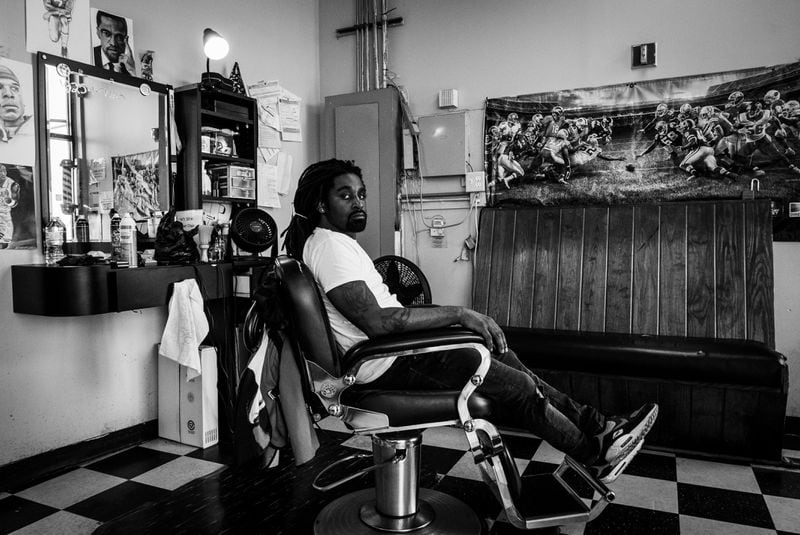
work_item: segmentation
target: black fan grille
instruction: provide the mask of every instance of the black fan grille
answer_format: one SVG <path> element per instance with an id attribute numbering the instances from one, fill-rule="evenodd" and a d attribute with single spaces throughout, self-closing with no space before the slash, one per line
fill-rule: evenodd
<path id="1" fill-rule="evenodd" d="M 253 253 L 262 252 L 271 246 L 275 241 L 277 233 L 276 223 L 269 214 L 257 208 L 244 208 L 235 214 L 234 219 L 231 225 L 231 235 L 234 242 L 237 246 L 246 251 Z"/>
<path id="2" fill-rule="evenodd" d="M 402 305 L 407 306 L 429 304 L 431 300 L 429 286 L 426 279 L 419 268 L 405 258 L 392 255 L 386 255 L 375 260 L 375 266 L 391 293 L 395 294 Z"/>

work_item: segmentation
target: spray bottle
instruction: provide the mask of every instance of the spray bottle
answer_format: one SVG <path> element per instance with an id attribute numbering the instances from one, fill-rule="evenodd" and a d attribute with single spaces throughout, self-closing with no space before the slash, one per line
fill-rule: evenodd
<path id="1" fill-rule="evenodd" d="M 132 213 L 128 212 L 122 219 L 120 223 L 120 256 L 119 261 L 122 263 L 127 263 L 127 267 L 132 268 L 138 267 L 136 223 L 133 217 Z"/>

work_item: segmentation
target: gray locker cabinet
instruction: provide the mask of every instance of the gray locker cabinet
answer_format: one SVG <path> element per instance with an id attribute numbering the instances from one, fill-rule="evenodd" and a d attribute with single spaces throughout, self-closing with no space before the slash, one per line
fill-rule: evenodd
<path id="1" fill-rule="evenodd" d="M 352 161 L 362 169 L 367 193 L 368 226 L 358 237 L 358 241 L 372 258 L 394 253 L 394 232 L 398 225 L 397 194 L 398 173 L 401 166 L 399 145 L 401 141 L 401 127 L 399 97 L 394 88 L 325 97 L 322 130 L 322 159 L 335 158 Z"/>

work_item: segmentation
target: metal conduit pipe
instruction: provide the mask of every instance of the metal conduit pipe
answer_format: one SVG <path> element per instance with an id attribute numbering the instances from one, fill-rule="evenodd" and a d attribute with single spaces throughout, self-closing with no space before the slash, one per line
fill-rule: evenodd
<path id="1" fill-rule="evenodd" d="M 375 89 L 380 88 L 379 74 L 378 49 L 378 23 L 377 4 L 377 0 L 372 0 L 372 13 L 373 35 L 373 49 L 372 53 L 374 64 L 374 73 Z"/>

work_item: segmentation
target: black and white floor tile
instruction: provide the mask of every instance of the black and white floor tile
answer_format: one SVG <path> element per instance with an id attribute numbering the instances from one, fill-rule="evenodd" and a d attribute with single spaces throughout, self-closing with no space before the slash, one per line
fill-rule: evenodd
<path id="1" fill-rule="evenodd" d="M 205 459 L 211 452 L 161 439 L 157 439 L 92 462 L 41 482 L 37 482 L 23 489 L 4 489 L 0 494 L 0 533 L 31 534 L 88 534 L 96 530 L 99 526 L 144 504 L 163 500 L 179 487 L 225 468 L 222 459 Z"/>
<path id="2" fill-rule="evenodd" d="M 324 505 L 339 496 L 371 484 L 369 476 L 364 476 L 326 494 L 311 489 L 311 480 L 329 463 L 359 450 L 370 451 L 370 438 L 353 436 L 330 417 L 321 423 L 320 437 L 322 445 L 314 461 L 295 468 L 290 451 L 281 451 L 278 466 L 271 469 L 257 463 L 241 468 L 230 467 L 230 460 L 215 447 L 204 450 L 158 439 L 21 488 L 0 488 L 0 534 L 79 534 L 172 533 L 212 534 L 229 533 L 302 534 L 312 532 L 314 516 Z M 652 451 L 645 448 L 612 487 L 617 497 L 593 522 L 561 527 L 561 533 L 571 535 L 624 534 L 737 535 L 777 535 L 800 534 L 800 468 L 728 463 Z M 461 498 L 483 518 L 486 535 L 521 533 L 505 521 L 500 507 L 484 483 L 467 450 L 463 433 L 454 427 L 426 430 L 423 441 L 421 485 Z M 505 441 L 522 474 L 551 471 L 563 456 L 543 441 L 529 435 L 506 434 Z M 800 441 L 788 439 L 784 456 L 800 462 Z"/>

